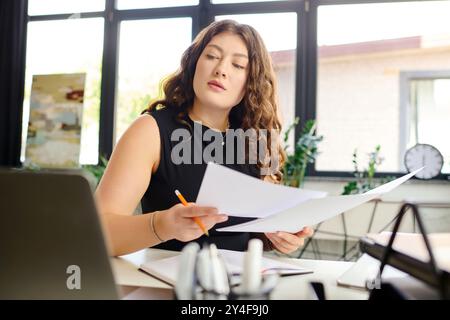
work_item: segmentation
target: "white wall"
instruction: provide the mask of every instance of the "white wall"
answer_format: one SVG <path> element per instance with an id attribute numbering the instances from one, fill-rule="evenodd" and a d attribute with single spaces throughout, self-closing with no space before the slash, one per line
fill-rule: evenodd
<path id="1" fill-rule="evenodd" d="M 400 146 L 399 138 L 402 133 L 400 125 L 401 118 L 406 116 L 400 113 L 400 83 L 399 79 L 401 71 L 413 71 L 450 70 L 450 47 L 421 49 L 382 53 L 354 55 L 320 59 L 318 67 L 317 106 L 318 132 L 325 136 L 319 147 L 321 153 L 317 160 L 316 169 L 325 171 L 352 170 L 352 153 L 357 147 L 361 165 L 365 164 L 367 158 L 366 154 L 374 150 L 376 145 L 381 144 L 381 154 L 385 159 L 379 169 L 386 172 L 396 172 L 401 170 L 400 164 L 404 156 Z M 435 140 L 420 142 L 434 144 Z M 429 134 L 440 134 L 433 132 Z"/>

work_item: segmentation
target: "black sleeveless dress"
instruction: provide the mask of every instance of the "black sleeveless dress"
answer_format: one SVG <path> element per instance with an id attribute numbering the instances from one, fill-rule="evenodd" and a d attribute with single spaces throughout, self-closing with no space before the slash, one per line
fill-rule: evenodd
<path id="1" fill-rule="evenodd" d="M 182 118 L 189 126 L 181 122 L 176 118 L 177 112 L 176 108 L 165 107 L 165 108 L 149 112 L 157 122 L 159 129 L 161 143 L 160 162 L 156 171 L 152 176 L 151 181 L 141 201 L 142 213 L 146 213 L 168 209 L 180 202 L 174 192 L 177 188 L 184 196 L 188 202 L 195 202 L 207 165 L 202 156 L 199 162 L 198 149 L 203 156 L 203 149 L 209 145 L 210 141 L 203 141 L 202 136 L 208 127 L 194 123 L 187 114 Z M 245 251 L 250 238 L 258 235 L 242 232 L 219 232 L 214 229 L 249 221 L 254 218 L 229 217 L 227 221 L 215 225 L 209 232 L 209 237 L 204 235 L 194 241 L 200 244 L 204 242 L 215 243 L 219 249 L 225 249 L 241 251 Z M 180 141 L 171 141 L 172 132 L 177 129 L 183 129 L 188 131 L 191 139 L 187 139 L 192 151 L 190 163 L 175 164 L 172 160 L 172 150 Z M 231 164 L 225 164 L 225 160 L 217 163 L 251 176 L 260 178 L 259 170 L 255 164 L 239 164 L 235 161 Z M 170 240 L 154 247 L 156 248 L 179 251 L 188 243 L 175 240 Z M 227 143 L 223 143 L 223 159 L 225 159 Z M 225 142 L 227 137 L 225 133 L 220 133 Z M 194 159 L 196 149 L 198 159 Z M 227 183 L 227 181 L 218 181 L 218 183 Z M 233 128 L 232 122 L 229 127 Z M 197 150 L 194 145 L 197 144 Z"/>

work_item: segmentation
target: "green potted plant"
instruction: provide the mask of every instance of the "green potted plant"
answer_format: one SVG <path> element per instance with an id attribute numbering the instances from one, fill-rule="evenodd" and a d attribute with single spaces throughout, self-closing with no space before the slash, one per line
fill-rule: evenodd
<path id="1" fill-rule="evenodd" d="M 377 168 L 383 161 L 385 159 L 380 156 L 380 145 L 377 145 L 374 151 L 369 153 L 369 160 L 367 168 L 363 171 L 360 171 L 358 163 L 358 158 L 357 149 L 354 150 L 352 157 L 352 161 L 354 169 L 353 173 L 355 180 L 349 182 L 345 185 L 343 190 L 342 195 L 358 194 L 363 193 L 372 189 L 393 179 L 392 177 L 388 177 L 380 179 L 377 182 L 374 178 Z"/>
<path id="2" fill-rule="evenodd" d="M 301 132 L 301 135 L 297 141 L 291 153 L 288 153 L 289 146 L 288 141 L 291 130 L 297 126 L 299 122 L 298 116 L 293 123 L 288 128 L 284 135 L 285 150 L 287 157 L 283 169 L 283 184 L 292 187 L 303 187 L 305 174 L 307 165 L 314 162 L 318 154 L 318 143 L 323 140 L 323 136 L 316 134 L 316 124 L 314 120 L 307 120 Z"/>

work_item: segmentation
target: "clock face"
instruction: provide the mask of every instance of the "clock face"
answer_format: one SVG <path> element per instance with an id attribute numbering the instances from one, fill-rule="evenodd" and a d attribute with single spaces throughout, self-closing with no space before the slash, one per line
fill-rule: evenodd
<path id="1" fill-rule="evenodd" d="M 422 179 L 430 179 L 436 177 L 441 171 L 443 164 L 443 157 L 441 153 L 434 147 L 428 144 L 417 144 L 408 150 L 405 154 L 404 162 L 409 173 L 424 166 L 424 169 L 417 173 L 415 177 Z"/>

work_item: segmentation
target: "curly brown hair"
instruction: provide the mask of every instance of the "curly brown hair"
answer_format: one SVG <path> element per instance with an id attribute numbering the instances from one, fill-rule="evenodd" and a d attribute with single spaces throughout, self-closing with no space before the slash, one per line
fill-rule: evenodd
<path id="1" fill-rule="evenodd" d="M 258 135 L 258 139 L 264 139 L 266 147 L 265 158 L 275 160 L 275 170 L 271 170 L 272 174 L 260 176 L 266 180 L 277 183 L 281 182 L 282 176 L 281 169 L 285 160 L 285 155 L 280 140 L 281 126 L 280 111 L 277 99 L 277 90 L 276 79 L 270 55 L 266 48 L 262 39 L 254 28 L 245 24 L 240 24 L 233 20 L 223 20 L 214 22 L 201 31 L 183 54 L 179 69 L 165 80 L 163 86 L 164 98 L 153 102 L 149 106 L 143 113 L 151 111 L 161 106 L 179 109 L 178 118 L 181 121 L 193 104 L 195 95 L 193 87 L 193 80 L 198 59 L 213 37 L 224 32 L 230 32 L 241 37 L 247 46 L 249 57 L 249 68 L 244 97 L 241 102 L 230 110 L 229 120 L 233 127 L 245 129 L 255 129 L 258 133 L 260 129 L 266 129 L 267 134 L 263 137 Z M 260 169 L 269 166 L 268 161 L 257 161 Z"/>

